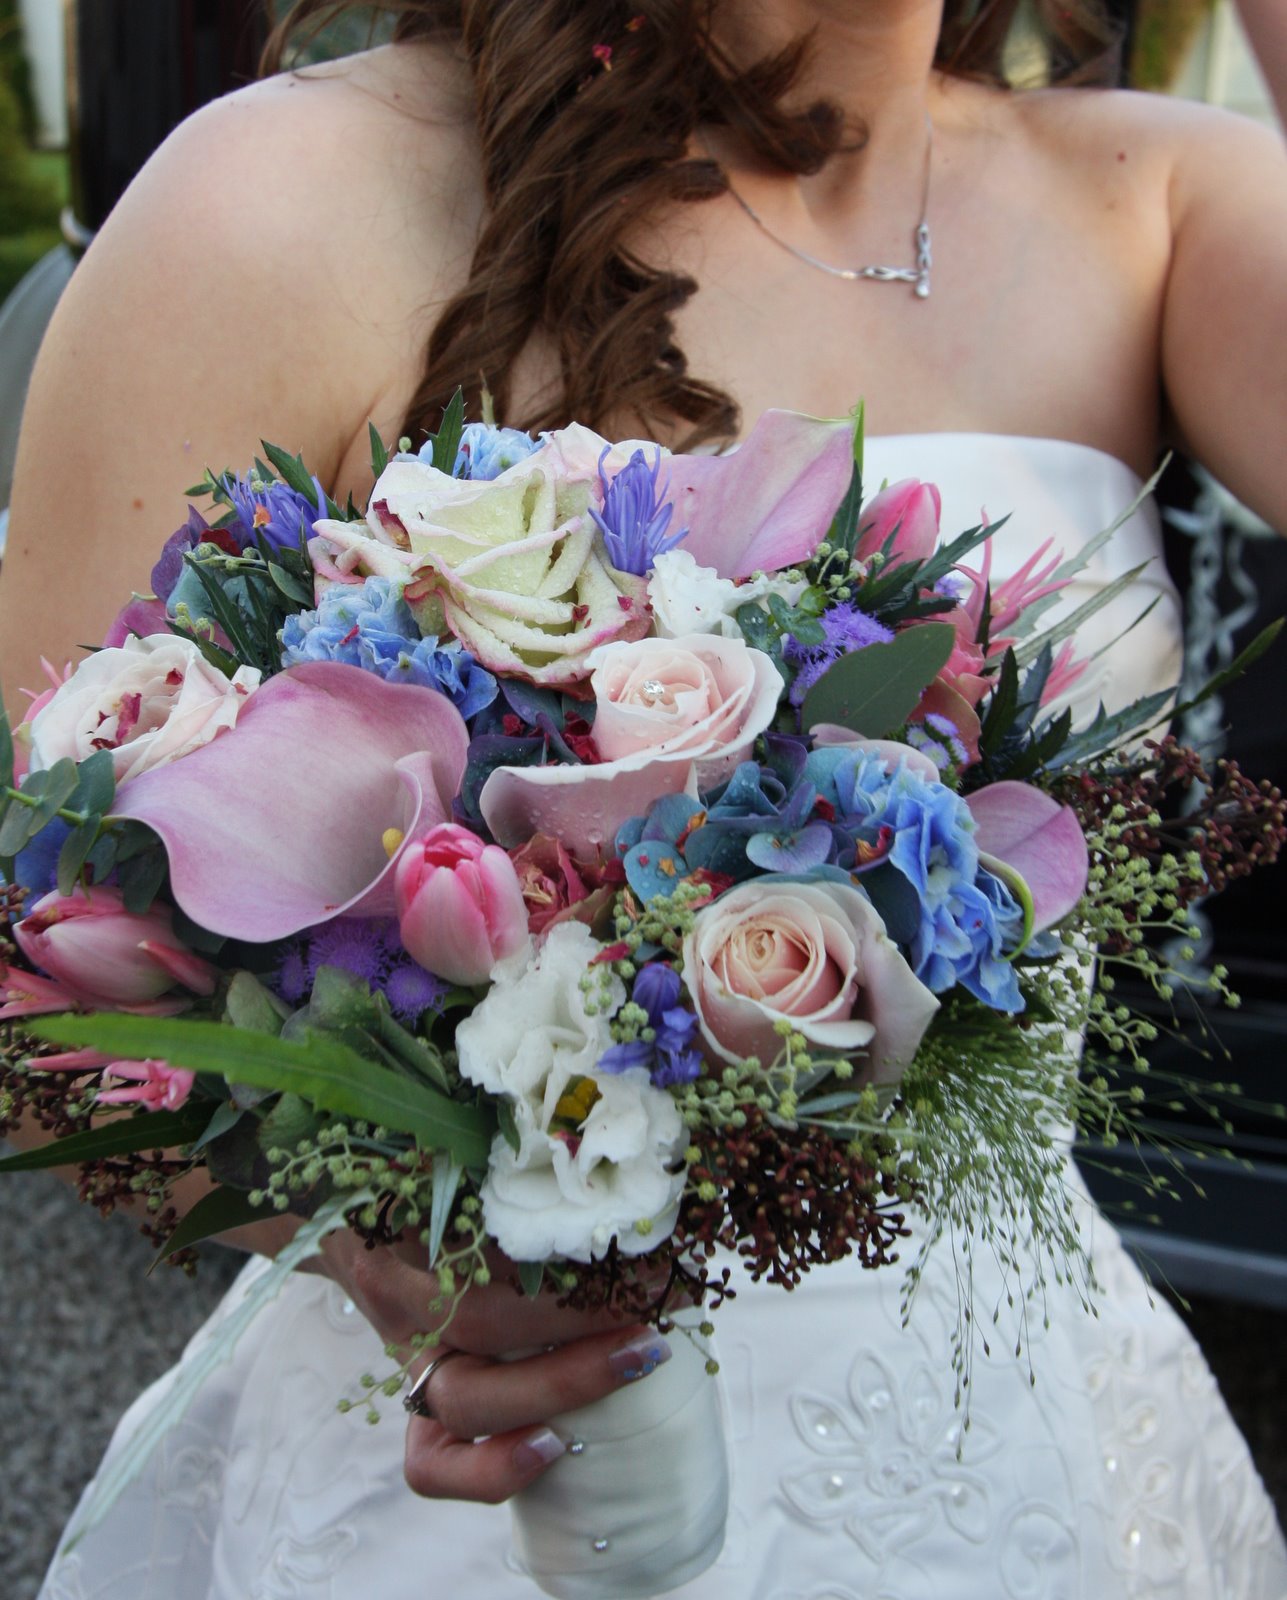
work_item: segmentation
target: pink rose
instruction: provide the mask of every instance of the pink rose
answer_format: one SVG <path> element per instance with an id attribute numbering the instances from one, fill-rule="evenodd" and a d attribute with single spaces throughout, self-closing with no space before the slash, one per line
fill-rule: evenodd
<path id="1" fill-rule="evenodd" d="M 889 563 L 927 560 L 938 544 L 941 509 L 941 498 L 937 487 L 908 478 L 887 487 L 870 500 L 860 513 L 860 532 L 855 554 L 864 562 L 882 550 L 892 534 L 893 542 L 889 555 Z"/>
<path id="2" fill-rule="evenodd" d="M 769 727 L 776 712 L 783 684 L 769 657 L 739 641 L 699 633 L 671 640 L 653 639 L 604 646 L 591 657 L 591 686 L 596 702 L 595 743 L 605 763 L 642 754 L 689 753 L 697 764 L 698 780 L 704 786 L 720 781 L 750 756 L 755 738 Z"/>
<path id="3" fill-rule="evenodd" d="M 506 852 L 495 845 L 484 845 L 472 832 L 447 822 L 433 828 L 401 850 L 394 872 L 394 889 L 402 941 L 416 962 L 450 983 L 473 986 L 487 981 L 495 964 L 527 946 L 528 916 L 518 876 Z"/>
<path id="4" fill-rule="evenodd" d="M 85 659 L 30 720 L 31 766 L 46 769 L 65 756 L 79 763 L 101 749 L 111 750 L 117 784 L 190 753 L 235 724 L 240 708 L 261 680 L 259 670 L 243 666 L 230 679 L 207 662 L 193 643 L 170 634 L 128 639 L 122 646 L 102 649 Z"/>
<path id="5" fill-rule="evenodd" d="M 201 995 L 214 992 L 216 970 L 173 936 L 169 910 L 157 906 L 142 915 L 126 910 L 121 892 L 112 886 L 98 886 L 66 896 L 54 892 L 43 896 L 13 931 L 24 956 L 50 976 L 73 1002 L 86 1007 L 163 1012 L 184 1008 L 183 1000 L 162 1001 L 162 997 L 179 985 Z"/>
<path id="6" fill-rule="evenodd" d="M 683 944 L 683 974 L 706 1042 L 719 1058 L 732 1063 L 754 1054 L 767 1066 L 783 1047 L 775 1025 L 784 1017 L 821 1053 L 839 1055 L 867 1051 L 870 1082 L 893 1082 L 912 1058 L 939 1002 L 914 975 L 888 934 L 879 915 L 859 889 L 840 883 L 777 883 L 763 878 L 738 886 L 701 910 Z"/>
<path id="7" fill-rule="evenodd" d="M 610 846 L 619 825 L 644 812 L 660 795 L 687 792 L 718 782 L 750 755 L 756 737 L 772 725 L 783 684 L 769 657 L 737 640 L 698 633 L 673 640 L 654 639 L 603 646 L 589 660 L 596 699 L 595 744 L 603 760 L 594 766 L 506 767 L 495 770 L 483 787 L 479 802 L 487 826 L 507 848 L 540 833 L 561 839 L 574 854 L 588 858 Z"/>

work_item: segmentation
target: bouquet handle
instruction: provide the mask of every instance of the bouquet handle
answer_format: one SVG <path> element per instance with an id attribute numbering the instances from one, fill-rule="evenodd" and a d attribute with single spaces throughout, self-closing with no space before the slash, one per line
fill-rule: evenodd
<path id="1" fill-rule="evenodd" d="M 710 1342 L 696 1339 L 694 1322 L 671 1338 L 673 1358 L 642 1380 L 590 1405 L 549 1419 L 551 1427 L 570 1444 L 568 1452 L 510 1502 L 514 1551 L 521 1566 L 539 1587 L 558 1600 L 640 1600 L 665 1593 L 699 1576 L 717 1559 L 723 1545 L 729 1498 L 729 1468 L 718 1382 L 706 1371 Z"/>

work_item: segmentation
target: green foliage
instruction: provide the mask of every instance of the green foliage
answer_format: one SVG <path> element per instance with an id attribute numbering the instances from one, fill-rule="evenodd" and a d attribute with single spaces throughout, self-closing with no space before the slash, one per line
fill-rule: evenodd
<path id="1" fill-rule="evenodd" d="M 210 1103 L 195 1100 L 179 1110 L 121 1115 L 102 1125 L 0 1159 L 0 1172 L 40 1170 L 101 1159 L 117 1155 L 189 1144 L 200 1136 L 210 1118 Z M 60 1017 L 32 1020 L 29 1031 L 47 1039 L 63 1023 L 70 1025 L 85 1019 Z"/>
<path id="2" fill-rule="evenodd" d="M 802 710 L 804 727 L 826 722 L 838 724 L 870 737 L 880 737 L 903 725 L 916 706 L 922 693 L 949 658 L 956 633 L 949 624 L 927 623 L 905 631 L 887 643 L 874 644 L 840 658 L 806 693 Z"/>
<path id="3" fill-rule="evenodd" d="M 174 1066 L 269 1091 L 296 1093 L 316 1109 L 382 1126 L 413 1136 L 421 1150 L 445 1149 L 465 1165 L 485 1166 L 492 1133 L 491 1119 L 479 1108 L 454 1101 L 423 1084 L 364 1057 L 334 1036 L 312 1029 L 296 1040 L 227 1027 L 220 1023 L 186 1018 L 149 1018 L 102 1013 L 81 1017 L 63 1016 L 33 1021 L 29 1030 L 38 1037 L 77 1046 L 87 1046 L 130 1059 L 163 1059 Z"/>

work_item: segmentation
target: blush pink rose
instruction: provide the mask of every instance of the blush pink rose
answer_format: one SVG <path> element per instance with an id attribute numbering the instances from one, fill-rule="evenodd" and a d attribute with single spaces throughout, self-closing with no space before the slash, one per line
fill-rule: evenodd
<path id="1" fill-rule="evenodd" d="M 892 534 L 893 542 L 888 558 L 891 565 L 901 562 L 927 560 L 939 541 L 941 498 L 937 487 L 909 478 L 888 486 L 870 500 L 860 513 L 860 531 L 855 553 L 862 560 L 868 560 L 883 549 Z"/>
<path id="2" fill-rule="evenodd" d="M 750 756 L 756 737 L 772 726 L 783 683 L 770 658 L 739 640 L 695 633 L 673 640 L 652 639 L 602 646 L 589 659 L 596 709 L 593 740 L 603 761 L 591 766 L 499 767 L 488 778 L 479 797 L 482 814 L 493 835 L 509 849 L 539 833 L 560 839 L 574 854 L 587 859 L 609 848 L 619 826 L 665 794 L 692 792 L 719 782 Z"/>
<path id="3" fill-rule="evenodd" d="M 119 647 L 103 648 L 83 661 L 30 719 L 29 734 L 32 768 L 47 768 L 65 756 L 79 763 L 101 749 L 110 749 L 118 785 L 191 752 L 234 725 L 241 707 L 259 684 L 259 670 L 241 666 L 231 679 L 207 662 L 192 642 L 167 634 L 142 638 L 130 637 Z"/>
<path id="4" fill-rule="evenodd" d="M 762 878 L 733 889 L 699 912 L 683 945 L 683 974 L 706 1042 L 719 1058 L 732 1063 L 754 1054 L 767 1066 L 779 1053 L 783 1042 L 775 1027 L 785 1017 L 819 1052 L 835 1055 L 867 1054 L 867 1082 L 895 1082 L 912 1058 L 939 1002 L 912 972 L 869 901 L 856 887 L 836 883 L 775 883 Z"/>
<path id="5" fill-rule="evenodd" d="M 465 828 L 448 823 L 436 826 L 401 850 L 394 872 L 394 891 L 403 944 L 417 962 L 449 983 L 471 986 L 486 983 L 496 963 L 520 951 L 528 941 L 528 915 L 518 875 L 505 850 L 485 844 Z"/>
<path id="6" fill-rule="evenodd" d="M 692 633 L 673 640 L 653 639 L 604 646 L 592 656 L 591 687 L 596 701 L 595 742 L 604 762 L 646 754 L 689 752 L 696 761 L 702 785 L 719 781 L 750 755 L 755 738 L 772 724 L 781 692 L 781 679 L 769 657 L 737 640 Z"/>

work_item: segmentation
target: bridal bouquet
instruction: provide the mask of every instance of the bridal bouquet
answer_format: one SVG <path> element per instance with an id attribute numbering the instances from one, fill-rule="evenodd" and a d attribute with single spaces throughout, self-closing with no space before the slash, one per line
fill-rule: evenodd
<path id="1" fill-rule="evenodd" d="M 1111 971 L 1128 966 L 1166 997 L 1177 983 L 1151 935 L 1185 930 L 1193 900 L 1276 853 L 1285 832 L 1278 794 L 1148 734 L 1171 702 L 1162 694 L 1076 727 L 1063 699 L 1086 666 L 1074 653 L 1079 624 L 1138 574 L 1069 612 L 1059 594 L 1103 540 L 1067 559 L 1046 549 L 995 583 L 988 525 L 941 541 L 936 490 L 908 480 L 863 499 L 861 425 L 770 412 L 732 455 L 682 455 L 572 427 L 537 438 L 464 418 L 454 402 L 435 437 L 390 459 L 373 433 L 375 486 L 365 515 L 334 504 L 299 460 L 273 448 L 248 476 L 207 477 L 210 519 L 194 509 L 100 649 L 53 680 L 0 743 L 0 1021 L 5 1024 L 0 1122 L 26 1112 L 57 1137 L 4 1167 L 80 1163 L 84 1196 L 103 1207 L 140 1192 L 163 1255 L 186 1262 L 200 1238 L 287 1207 L 308 1218 L 285 1264 L 345 1223 L 372 1240 L 420 1236 L 439 1287 L 435 1327 L 504 1254 L 520 1287 L 672 1327 L 677 1305 L 696 1306 L 672 1371 L 576 1420 L 583 1440 L 670 1422 L 709 1441 L 709 1313 L 733 1288 L 727 1254 L 786 1289 L 819 1263 L 894 1261 L 911 1212 L 1001 1252 L 1033 1290 L 1044 1264 L 1090 1276 L 1063 1174 L 1062 1125 L 1113 1138 L 1131 1124 L 1132 1092 L 1096 1061 L 1076 1074 L 1079 1047 L 1138 1060 L 1154 1026 L 1116 1001 Z M 555 1594 L 650 1594 L 700 1572 L 723 1538 L 724 1480 L 708 1473 L 706 1506 L 648 1507 L 565 1458 L 541 1480 L 518 1542 L 532 1574 Z M 181 1221 L 169 1206 L 173 1182 L 200 1166 L 215 1186 Z M 964 1381 L 970 1337 L 949 1353 Z"/>

